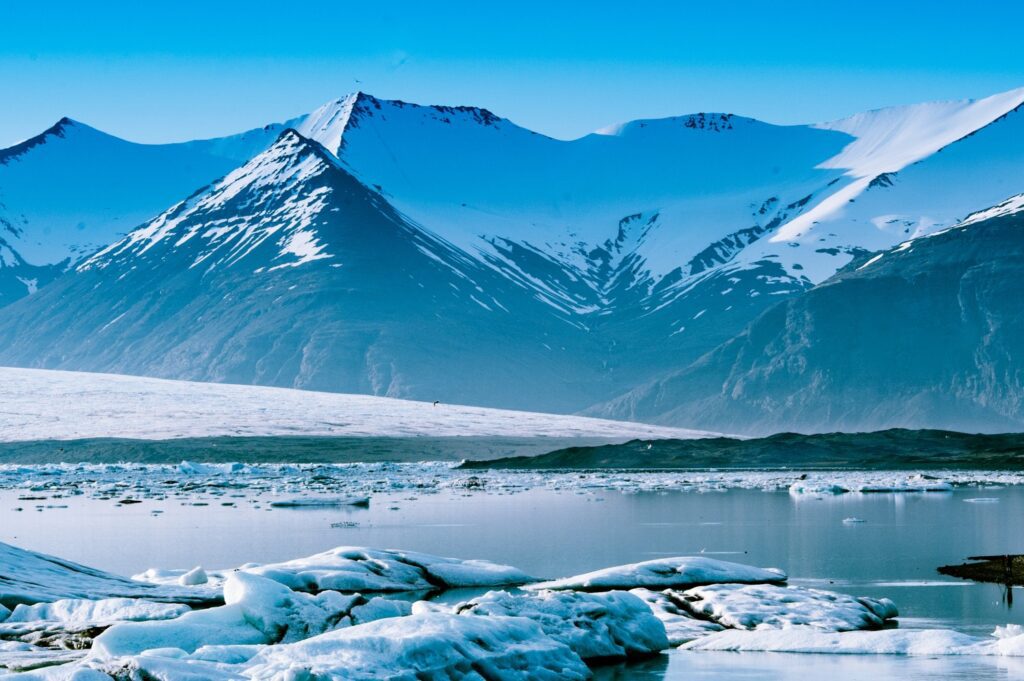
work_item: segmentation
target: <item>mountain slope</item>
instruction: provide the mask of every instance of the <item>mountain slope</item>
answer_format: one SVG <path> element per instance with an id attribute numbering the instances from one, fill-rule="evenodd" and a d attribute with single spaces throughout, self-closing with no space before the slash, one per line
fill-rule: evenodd
<path id="1" fill-rule="evenodd" d="M 321 146 L 289 130 L 267 151 L 80 264 L 76 270 L 24 300 L 0 310 L 0 364 L 68 368 L 238 383 L 254 383 L 462 402 L 566 410 L 590 396 L 605 377 L 587 361 L 597 353 L 568 319 L 436 236 L 423 231 L 345 171 Z"/>
<path id="2" fill-rule="evenodd" d="M 0 248 L 10 253 L 0 263 L 0 304 L 34 291 L 53 277 L 55 265 L 65 266 L 108 244 L 183 197 L 263 150 L 280 131 L 278 125 L 225 138 L 167 145 L 147 145 L 128 142 L 66 118 L 37 136 L 0 152 Z"/>
<path id="3" fill-rule="evenodd" d="M 0 192 L 6 192 L 5 167 L 25 182 L 16 196 L 39 194 L 35 206 L 108 211 L 77 235 L 58 230 L 35 244 L 45 217 L 38 209 L 26 229 L 1 229 L 0 301 L 39 288 L 33 298 L 0 315 L 0 363 L 371 393 L 509 407 L 576 411 L 663 378 L 731 339 L 773 305 L 814 288 L 852 261 L 946 227 L 1024 187 L 1024 89 L 982 99 L 891 108 L 819 125 L 778 126 L 727 114 L 702 114 L 627 123 L 572 141 L 551 140 L 479 108 L 414 105 L 356 93 L 287 123 L 296 129 L 254 160 L 282 124 L 231 138 L 143 148 L 70 122 L 9 152 L 0 166 Z M 151 203 L 157 188 L 166 194 L 165 212 L 121 238 L 92 244 L 101 250 L 81 264 L 83 243 Z M 78 189 L 70 179 L 52 203 L 50 182 L 28 181 L 55 165 L 72 177 L 82 174 L 83 158 L 109 159 Z M 197 191 L 184 180 L 229 164 L 224 178 Z M 41 266 L 59 256 L 80 264 L 58 278 L 68 260 Z"/>
<path id="4" fill-rule="evenodd" d="M 811 432 L 876 430 L 896 426 L 916 428 L 941 427 L 967 431 L 1019 431 L 1024 425 L 1024 307 L 1018 286 L 1024 273 L 1024 197 L 1017 196 L 952 228 L 901 244 L 844 271 L 803 295 L 779 304 L 760 317 L 741 334 L 677 374 L 638 389 L 594 412 L 675 423 L 700 423 L 705 427 L 749 434 L 762 434 L 787 429 Z"/>

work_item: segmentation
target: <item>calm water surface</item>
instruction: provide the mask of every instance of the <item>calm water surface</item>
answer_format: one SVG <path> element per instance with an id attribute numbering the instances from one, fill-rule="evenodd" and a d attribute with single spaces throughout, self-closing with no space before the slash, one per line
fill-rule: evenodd
<path id="1" fill-rule="evenodd" d="M 248 562 L 272 562 L 315 553 L 341 544 L 416 550 L 465 558 L 481 558 L 512 564 L 541 577 L 554 577 L 656 557 L 700 553 L 727 560 L 786 569 L 794 583 L 892 599 L 899 605 L 903 627 L 949 627 L 985 636 L 998 624 L 1024 623 L 1024 590 L 1018 596 L 1018 607 L 1007 606 L 1001 586 L 966 583 L 937 575 L 934 568 L 978 554 L 1024 552 L 1024 488 L 1008 487 L 922 494 L 851 494 L 819 498 L 750 490 L 705 493 L 631 494 L 604 492 L 585 494 L 539 490 L 514 494 L 470 493 L 375 495 L 369 508 L 269 509 L 265 499 L 223 498 L 204 506 L 183 505 L 179 500 L 145 501 L 132 507 L 78 497 L 41 501 L 19 501 L 15 492 L 0 492 L 0 540 L 127 575 L 152 567 L 228 567 Z M 690 653 L 678 651 L 647 662 L 599 669 L 599 679 L 806 679 L 827 675 L 832 679 L 979 679 L 1024 678 L 1024 661 L 969 658 L 953 659 L 733 653 Z M 864 519 L 864 523 L 842 523 L 849 517 Z M 995 499 L 985 504 L 967 501 L 978 498 Z"/>

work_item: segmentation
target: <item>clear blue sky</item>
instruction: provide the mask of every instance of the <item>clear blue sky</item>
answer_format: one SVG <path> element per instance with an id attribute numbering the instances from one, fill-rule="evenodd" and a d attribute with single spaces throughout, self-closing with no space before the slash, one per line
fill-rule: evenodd
<path id="1" fill-rule="evenodd" d="M 568 139 L 622 120 L 703 111 L 728 111 L 782 123 L 823 120 L 889 104 L 984 95 L 1024 85 L 1024 50 L 1020 49 L 1024 4 L 1010 1 L 846 2 L 699 0 L 688 2 L 433 1 L 207 2 L 85 2 L 0 0 L 0 147 L 32 135 L 66 115 L 135 141 L 159 142 L 225 134 L 292 117 L 358 88 L 381 97 L 426 103 L 479 105 L 537 131 Z"/>

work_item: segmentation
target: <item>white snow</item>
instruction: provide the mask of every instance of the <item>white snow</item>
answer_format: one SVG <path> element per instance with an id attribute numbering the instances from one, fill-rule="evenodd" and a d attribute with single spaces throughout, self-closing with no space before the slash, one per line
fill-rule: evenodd
<path id="1" fill-rule="evenodd" d="M 456 605 L 452 609 L 455 614 L 464 615 L 524 617 L 538 623 L 546 634 L 556 640 L 567 645 L 584 660 L 619 658 L 649 655 L 666 649 L 669 645 L 664 626 L 641 599 L 631 593 L 619 591 L 589 593 L 541 590 L 542 591 L 513 594 L 502 591 L 491 591 L 484 595 Z"/>
<path id="2" fill-rule="evenodd" d="M 190 653 L 205 645 L 263 644 L 296 641 L 333 629 L 346 617 L 357 598 L 330 591 L 314 595 L 296 592 L 273 580 L 242 572 L 228 575 L 223 591 L 225 606 L 187 612 L 176 619 L 115 624 L 96 638 L 92 647 L 92 655 L 99 657 L 112 657 L 138 654 L 151 649 L 174 648 Z"/>
<path id="3" fill-rule="evenodd" d="M 887 629 L 876 631 L 858 631 L 838 633 L 828 633 L 809 627 L 797 627 L 786 629 L 747 631 L 727 630 L 684 644 L 683 649 L 706 651 L 753 651 L 832 654 L 873 654 L 938 656 L 949 655 L 1024 656 L 1024 637 L 1018 624 L 1006 627 L 998 627 L 990 638 L 977 637 L 947 629 Z"/>
<path id="4" fill-rule="evenodd" d="M 85 599 L 96 600 L 112 598 L 144 599 L 187 603 L 204 599 L 182 589 L 141 583 L 55 557 L 18 548 L 5 543 L 0 544 L 0 605 L 11 607 L 21 604 L 58 601 L 69 599 Z M 87 607 L 68 604 L 68 608 Z M 115 601 L 123 606 L 125 601 Z"/>
<path id="5" fill-rule="evenodd" d="M 234 569 L 206 570 L 207 584 L 216 585 L 241 572 L 267 577 L 294 590 L 316 592 L 331 590 L 351 592 L 380 592 L 431 591 L 443 588 L 485 587 L 522 584 L 534 580 L 530 576 L 513 567 L 482 560 L 462 560 L 414 552 L 356 547 L 339 547 L 311 556 L 278 563 L 261 565 L 249 564 Z M 132 578 L 155 584 L 179 584 L 188 571 L 153 568 Z"/>
<path id="6" fill-rule="evenodd" d="M 467 436 L 540 437 L 595 437 L 618 441 L 640 438 L 689 438 L 708 434 L 696 431 L 590 418 L 429 403 L 369 396 L 238 385 L 176 381 L 119 375 L 9 368 L 0 368 L 0 441 L 117 437 L 147 439 L 234 435 L 241 436 L 302 435 L 365 437 Z"/>
<path id="7" fill-rule="evenodd" d="M 629 590 L 634 595 L 644 601 L 654 614 L 664 625 L 670 645 L 675 647 L 687 642 L 714 632 L 721 631 L 724 627 L 718 623 L 694 617 L 686 607 L 679 592 L 668 589 L 660 592 L 641 588 Z"/>
<path id="8" fill-rule="evenodd" d="M 158 620 L 175 618 L 189 611 L 189 607 L 183 604 L 154 602 L 142 599 L 124 598 L 94 600 L 84 599 L 62 599 L 51 602 L 31 604 L 18 604 L 6 619 L 0 618 L 3 628 L 16 623 L 55 622 L 77 624 L 89 623 L 95 625 L 124 621 Z"/>
<path id="9" fill-rule="evenodd" d="M 727 628 L 738 629 L 781 629 L 804 626 L 826 631 L 846 631 L 881 628 L 887 620 L 899 615 L 891 600 L 851 596 L 839 593 L 791 586 L 718 584 L 691 589 L 676 595 L 695 616 L 715 622 Z"/>
<path id="10" fill-rule="evenodd" d="M 273 646 L 262 651 L 248 663 L 245 676 L 252 679 L 303 679 L 315 674 L 317 679 L 354 681 L 375 679 L 409 679 L 424 678 L 462 680 L 501 679 L 505 681 L 544 681 L 588 679 L 591 672 L 569 647 L 545 635 L 538 624 L 527 619 L 508 617 L 465 617 L 435 613 L 381 620 L 357 627 L 338 630 L 291 645 Z"/>
<path id="11" fill-rule="evenodd" d="M 665 558 L 607 568 L 571 577 L 528 585 L 529 589 L 569 589 L 587 591 L 641 588 L 677 588 L 719 583 L 777 583 L 786 581 L 787 575 L 780 570 L 759 568 L 700 556 Z"/>

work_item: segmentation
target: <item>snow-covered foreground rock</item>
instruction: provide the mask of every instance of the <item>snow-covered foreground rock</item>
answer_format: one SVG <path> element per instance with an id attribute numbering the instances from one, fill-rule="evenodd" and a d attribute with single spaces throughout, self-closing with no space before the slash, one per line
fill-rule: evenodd
<path id="1" fill-rule="evenodd" d="M 707 435 L 696 431 L 582 417 L 460 406 L 368 396 L 237 385 L 164 380 L 120 375 L 7 368 L 0 368 L 0 400 L 6 417 L 0 421 L 0 442 L 97 438 L 157 439 L 214 436 L 264 436 L 287 435 L 366 437 L 457 437 L 461 436 L 554 437 L 595 437 L 618 441 L 640 438 L 686 438 Z"/>
<path id="2" fill-rule="evenodd" d="M 776 568 L 765 569 L 698 556 L 686 557 L 664 558 L 608 568 L 561 579 L 530 585 L 530 589 L 564 589 L 586 591 L 598 591 L 639 588 L 681 588 L 720 583 L 781 583 L 787 580 L 786 574 Z"/>

